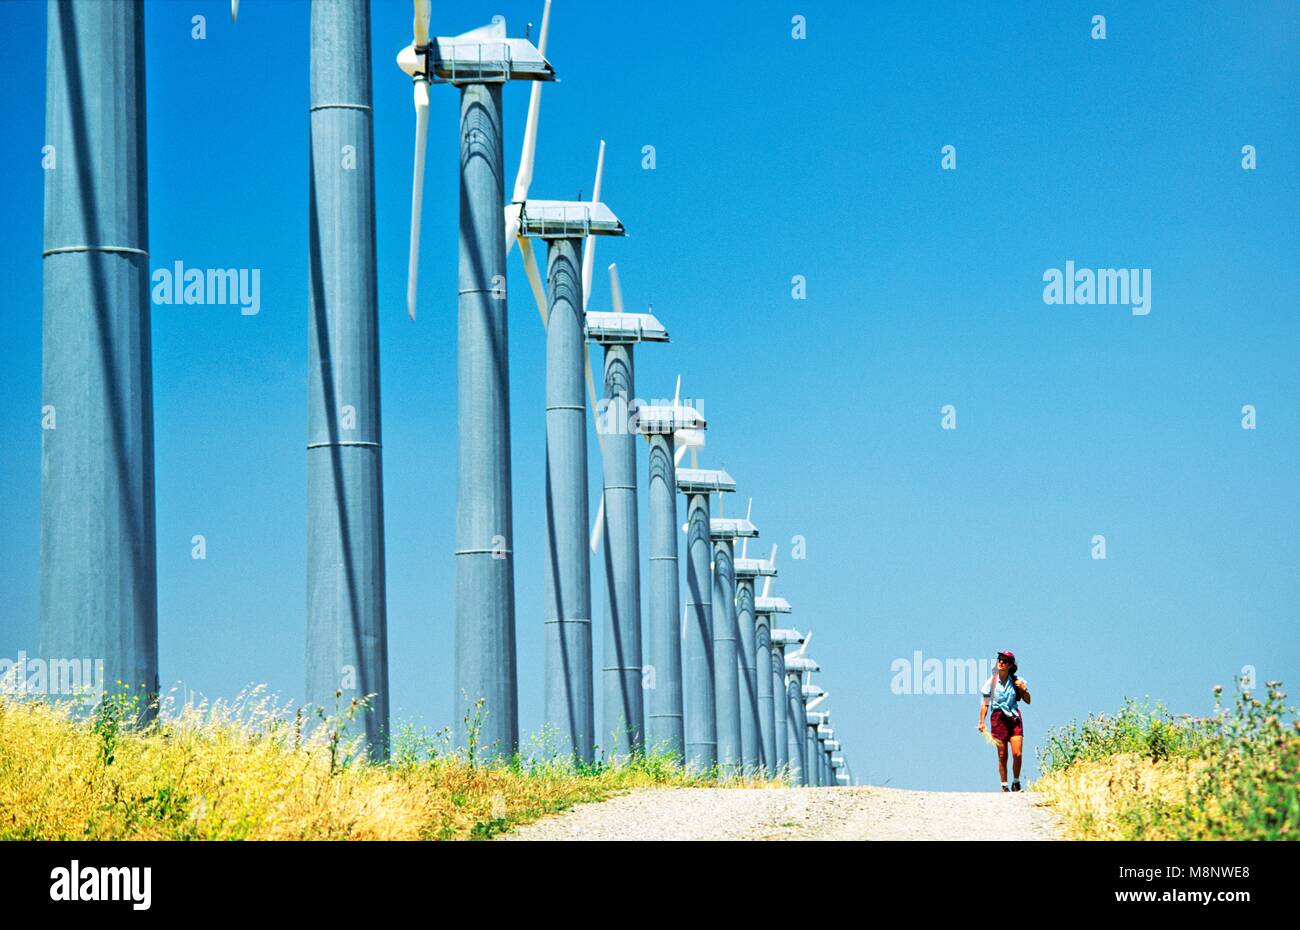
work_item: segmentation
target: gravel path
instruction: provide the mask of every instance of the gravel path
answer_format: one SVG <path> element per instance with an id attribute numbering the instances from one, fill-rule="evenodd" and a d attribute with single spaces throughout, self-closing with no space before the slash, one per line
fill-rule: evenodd
<path id="1" fill-rule="evenodd" d="M 688 788 L 639 790 L 523 826 L 501 838 L 508 840 L 891 840 L 1059 839 L 1063 836 L 1059 818 L 1029 793 L 916 791 L 882 787 L 843 787 L 816 789 L 766 789 Z"/>

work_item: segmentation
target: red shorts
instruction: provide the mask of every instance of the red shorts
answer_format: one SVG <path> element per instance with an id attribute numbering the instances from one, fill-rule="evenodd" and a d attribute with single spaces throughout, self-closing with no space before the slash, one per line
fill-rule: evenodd
<path id="1" fill-rule="evenodd" d="M 1013 717 L 1006 716 L 1000 709 L 994 708 L 990 720 L 990 728 L 992 736 L 996 740 L 1005 742 L 1012 736 L 1023 736 L 1023 721 L 1021 716 Z"/>

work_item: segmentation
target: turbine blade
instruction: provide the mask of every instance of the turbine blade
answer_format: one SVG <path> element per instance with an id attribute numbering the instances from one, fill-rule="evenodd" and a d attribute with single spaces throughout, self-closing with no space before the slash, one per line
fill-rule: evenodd
<path id="1" fill-rule="evenodd" d="M 765 598 L 769 596 L 773 579 L 770 575 L 764 577 L 764 582 L 762 594 Z M 771 554 L 769 559 L 769 563 L 773 568 L 775 565 L 775 560 L 777 549 L 777 544 L 772 544 Z"/>
<path id="2" fill-rule="evenodd" d="M 604 494 L 602 493 L 591 535 L 590 542 L 590 548 L 593 553 L 597 552 L 602 536 L 604 524 L 605 504 Z"/>
<path id="3" fill-rule="evenodd" d="M 540 52 L 544 57 L 548 39 L 550 10 L 551 8 L 551 0 L 545 0 L 544 9 L 541 26 L 539 34 L 538 48 Z"/>
<path id="4" fill-rule="evenodd" d="M 583 241 L 583 245 L 581 265 L 582 295 L 582 309 L 585 314 L 589 304 L 592 273 L 596 248 L 596 236 L 586 236 Z"/>
<path id="5" fill-rule="evenodd" d="M 589 403 L 592 414 L 599 450 L 603 460 L 604 452 L 604 444 L 598 412 L 599 396 L 596 392 L 591 355 L 591 344 L 587 343 L 584 353 L 584 372 L 587 386 Z M 603 494 L 601 505 L 603 509 Z"/>
<path id="6" fill-rule="evenodd" d="M 532 180 L 536 149 L 537 132 L 542 82 L 534 80 L 530 92 L 530 97 L 519 167 L 516 178 L 511 199 L 514 203 L 521 203 L 525 201 Z"/>
<path id="7" fill-rule="evenodd" d="M 231 19 L 232 23 L 236 23 L 237 19 L 239 4 L 240 0 L 231 0 Z"/>
<path id="8" fill-rule="evenodd" d="M 674 394 L 673 407 L 675 408 L 680 404 L 680 398 L 681 376 L 679 373 L 676 380 L 675 395 Z"/>
<path id="9" fill-rule="evenodd" d="M 528 110 L 519 166 L 511 199 L 515 202 L 521 204 L 527 199 L 527 194 L 532 180 L 535 157 L 542 81 L 534 81 L 531 86 Z M 539 37 L 538 48 L 544 57 L 548 37 L 551 0 L 546 0 Z M 509 248 L 509 230 L 507 230 L 507 251 Z"/>
<path id="10" fill-rule="evenodd" d="M 422 202 L 429 101 L 427 80 L 418 77 L 414 82 L 414 102 L 416 113 L 416 129 L 412 203 L 407 297 L 408 313 L 411 320 L 415 319 L 419 250 L 419 240 Z"/>
<path id="11" fill-rule="evenodd" d="M 429 27 L 431 12 L 430 0 L 414 0 L 413 44 L 418 50 L 429 46 Z"/>
<path id="12" fill-rule="evenodd" d="M 608 267 L 610 283 L 612 306 L 614 313 L 624 313 L 624 306 L 622 292 L 616 264 L 612 262 Z"/>
<path id="13" fill-rule="evenodd" d="M 518 236 L 520 221 L 521 205 L 512 202 L 505 205 L 504 210 L 504 223 L 505 252 L 508 256 Z"/>
<path id="14" fill-rule="evenodd" d="M 535 255 L 530 240 L 525 237 L 518 237 L 518 241 L 526 275 L 540 314 L 543 326 L 547 325 L 548 317 L 546 296 Z"/>
<path id="15" fill-rule="evenodd" d="M 675 448 L 674 455 L 674 464 L 675 466 L 679 465 L 682 459 L 685 455 L 689 447 L 685 445 L 680 445 Z"/>
<path id="16" fill-rule="evenodd" d="M 586 311 L 590 297 L 590 291 L 596 246 L 596 238 L 588 235 L 584 241 L 582 261 L 583 311 Z M 605 142 L 602 138 L 599 146 L 598 159 L 591 201 L 596 204 L 600 202 L 604 158 L 605 152 Z"/>

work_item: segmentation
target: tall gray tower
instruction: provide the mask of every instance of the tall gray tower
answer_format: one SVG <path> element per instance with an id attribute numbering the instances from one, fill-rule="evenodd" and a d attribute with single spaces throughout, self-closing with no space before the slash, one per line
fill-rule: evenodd
<path id="1" fill-rule="evenodd" d="M 46 125 L 45 220 L 43 255 L 41 504 L 39 617 L 40 651 L 45 658 L 103 660 L 103 685 L 113 691 L 120 684 L 147 704 L 158 691 L 157 617 L 143 5 L 139 2 L 66 1 L 48 4 Z"/>
<path id="2" fill-rule="evenodd" d="M 419 213 L 429 82 L 446 83 L 461 89 L 460 146 L 457 469 L 457 499 L 454 700 L 458 715 L 475 712 L 481 700 L 483 715 L 478 733 L 482 752 L 489 757 L 509 757 L 518 747 L 518 719 L 509 402 L 509 374 L 505 262 L 506 254 L 502 111 L 502 85 L 509 80 L 548 81 L 556 78 L 542 51 L 526 39 L 507 38 L 504 20 L 454 37 L 428 37 L 428 2 L 417 3 L 415 41 L 398 55 L 398 65 L 413 78 L 417 125 L 409 310 L 414 315 Z"/>

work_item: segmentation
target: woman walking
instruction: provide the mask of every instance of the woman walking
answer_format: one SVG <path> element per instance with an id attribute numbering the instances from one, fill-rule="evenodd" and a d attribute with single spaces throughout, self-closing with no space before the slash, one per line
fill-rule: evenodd
<path id="1" fill-rule="evenodd" d="M 1008 650 L 997 653 L 997 670 L 982 687 L 983 700 L 980 713 L 978 728 L 981 733 L 986 731 L 985 719 L 991 703 L 993 708 L 989 726 L 998 752 L 998 765 L 1002 791 L 1021 791 L 1020 774 L 1022 763 L 1023 731 L 1023 718 L 1018 706 L 1020 700 L 1027 704 L 1032 703 L 1025 680 L 1016 677 L 1017 667 L 1014 653 Z M 1013 760 L 1013 781 L 1009 790 L 1007 783 L 1007 753 L 1009 744 Z"/>

